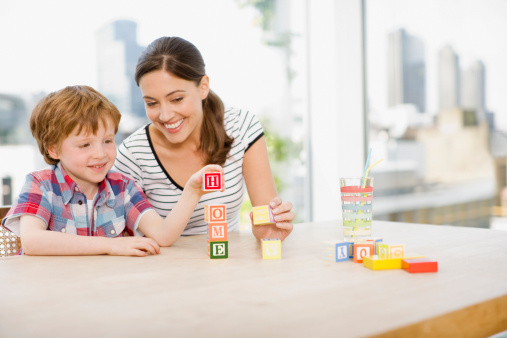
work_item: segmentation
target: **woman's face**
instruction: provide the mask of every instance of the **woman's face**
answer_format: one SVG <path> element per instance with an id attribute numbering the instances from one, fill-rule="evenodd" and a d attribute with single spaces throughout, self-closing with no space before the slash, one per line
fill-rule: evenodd
<path id="1" fill-rule="evenodd" d="M 181 144 L 188 140 L 200 143 L 200 130 L 203 117 L 202 100 L 207 97 L 209 90 L 209 80 L 207 76 L 203 76 L 199 85 L 192 81 L 185 80 L 177 77 L 163 70 L 159 70 L 145 74 L 140 80 L 139 84 L 143 97 L 148 118 L 152 121 L 154 126 L 161 132 L 170 143 L 177 144 Z"/>

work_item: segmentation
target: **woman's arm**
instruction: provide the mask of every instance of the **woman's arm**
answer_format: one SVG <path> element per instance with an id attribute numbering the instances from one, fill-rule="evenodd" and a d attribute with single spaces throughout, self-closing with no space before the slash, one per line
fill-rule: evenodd
<path id="1" fill-rule="evenodd" d="M 264 136 L 261 136 L 245 153 L 243 163 L 243 173 L 249 196 L 253 206 L 257 206 L 271 204 L 277 225 L 252 226 L 252 232 L 257 239 L 268 238 L 278 238 L 282 240 L 286 238 L 293 230 L 293 226 L 292 222 L 295 216 L 292 210 L 292 203 L 288 202 L 282 203 L 282 200 L 278 197 L 274 181 L 269 162 L 266 143 Z"/>
<path id="2" fill-rule="evenodd" d="M 146 256 L 150 254 L 156 254 L 160 252 L 160 246 L 153 240 L 148 238 L 138 237 L 118 237 L 116 238 L 80 236 L 51 231 L 46 230 L 46 223 L 41 219 L 35 216 L 29 215 L 24 215 L 20 217 L 20 236 L 24 253 L 28 255 L 97 255 L 102 254 L 117 255 Z"/>

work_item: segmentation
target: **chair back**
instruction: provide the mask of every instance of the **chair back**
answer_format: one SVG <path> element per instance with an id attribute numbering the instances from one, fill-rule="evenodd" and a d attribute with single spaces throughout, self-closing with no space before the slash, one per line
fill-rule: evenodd
<path id="1" fill-rule="evenodd" d="M 21 248 L 21 242 L 20 238 L 13 233 L 4 228 L 0 226 L 0 257 L 10 256 L 17 255 Z M 5 217 L 8 212 L 10 208 L 9 206 L 0 206 L 0 222 Z"/>

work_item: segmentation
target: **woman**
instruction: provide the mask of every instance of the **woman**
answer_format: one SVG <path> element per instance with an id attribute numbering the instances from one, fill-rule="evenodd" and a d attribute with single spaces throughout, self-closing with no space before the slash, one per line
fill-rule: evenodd
<path id="1" fill-rule="evenodd" d="M 214 192 L 205 195 L 194 210 L 182 235 L 205 234 L 208 226 L 204 220 L 204 204 L 226 204 L 228 231 L 238 230 L 239 226 L 239 214 L 242 202 L 244 181 L 253 206 L 271 204 L 277 225 L 252 226 L 255 238 L 277 238 L 284 239 L 292 232 L 294 215 L 290 201 L 283 203 L 277 194 L 268 159 L 267 149 L 262 127 L 256 117 L 250 112 L 233 108 L 225 110 L 221 99 L 209 88 L 209 78 L 206 74 L 204 61 L 198 49 L 188 41 L 177 37 L 162 37 L 152 42 L 139 58 L 136 70 L 135 79 L 142 93 L 147 115 L 151 123 L 133 133 L 120 145 L 115 165 L 116 169 L 135 180 L 145 193 L 150 203 L 163 218 L 170 212 L 179 200 L 184 186 L 192 174 L 198 171 L 207 164 L 218 164 L 224 168 L 225 192 Z"/>

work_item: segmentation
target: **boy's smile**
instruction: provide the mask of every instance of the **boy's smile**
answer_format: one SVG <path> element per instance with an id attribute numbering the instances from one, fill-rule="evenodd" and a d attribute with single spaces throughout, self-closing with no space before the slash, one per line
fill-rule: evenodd
<path id="1" fill-rule="evenodd" d="M 114 141 L 115 134 L 114 129 L 109 122 L 106 127 L 101 122 L 95 135 L 83 129 L 79 134 L 75 130 L 66 138 L 62 142 L 59 148 L 55 146 L 49 150 L 52 157 L 59 160 L 61 164 L 67 173 L 78 185 L 84 192 L 88 199 L 93 199 L 98 190 L 98 183 L 103 181 L 107 173 L 113 165 L 116 157 L 116 147 Z"/>

